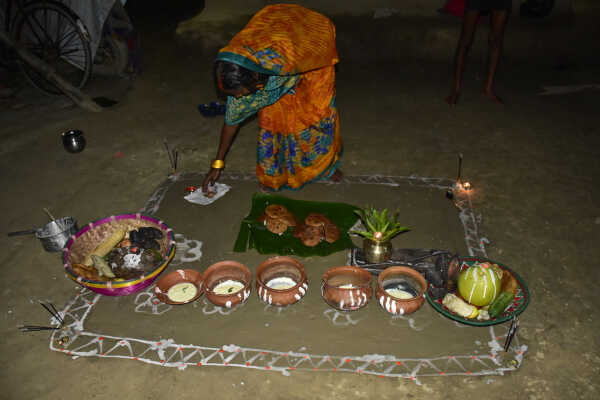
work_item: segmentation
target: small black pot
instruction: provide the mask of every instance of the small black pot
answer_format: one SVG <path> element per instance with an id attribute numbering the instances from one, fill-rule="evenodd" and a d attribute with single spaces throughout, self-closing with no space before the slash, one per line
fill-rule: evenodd
<path id="1" fill-rule="evenodd" d="M 85 148 L 86 142 L 82 131 L 78 130 L 70 130 L 62 133 L 62 137 L 63 145 L 66 150 L 71 153 L 77 153 L 81 152 Z"/>

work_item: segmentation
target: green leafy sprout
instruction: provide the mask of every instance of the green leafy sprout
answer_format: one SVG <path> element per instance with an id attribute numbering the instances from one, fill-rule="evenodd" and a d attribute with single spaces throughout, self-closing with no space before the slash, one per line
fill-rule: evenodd
<path id="1" fill-rule="evenodd" d="M 374 241 L 381 242 L 387 241 L 401 233 L 411 229 L 408 227 L 402 226 L 398 219 L 398 211 L 392 215 L 389 212 L 387 208 L 380 211 L 372 207 L 367 206 L 363 209 L 355 210 L 355 212 L 360 218 L 366 230 L 353 230 L 350 232 L 364 237 Z"/>

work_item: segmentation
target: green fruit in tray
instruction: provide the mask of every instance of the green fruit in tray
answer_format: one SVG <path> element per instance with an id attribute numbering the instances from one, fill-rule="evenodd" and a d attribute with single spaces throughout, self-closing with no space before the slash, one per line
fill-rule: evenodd
<path id="1" fill-rule="evenodd" d="M 473 305 L 481 307 L 488 305 L 493 301 L 500 292 L 501 286 L 501 276 L 487 263 L 476 263 L 461 272 L 457 282 L 459 293 L 464 300 Z"/>
<path id="2" fill-rule="evenodd" d="M 514 294 L 511 292 L 504 291 L 493 301 L 489 308 L 490 317 L 495 318 L 501 315 L 504 311 L 512 302 L 514 298 Z"/>

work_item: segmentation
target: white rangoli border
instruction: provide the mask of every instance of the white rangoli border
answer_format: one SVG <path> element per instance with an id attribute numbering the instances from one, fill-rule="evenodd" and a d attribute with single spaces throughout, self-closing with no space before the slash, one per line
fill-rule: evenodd
<path id="1" fill-rule="evenodd" d="M 128 359 L 182 370 L 190 366 L 237 367 L 279 372 L 287 376 L 293 371 L 320 371 L 341 372 L 410 379 L 420 384 L 419 378 L 430 376 L 453 376 L 457 375 L 476 376 L 500 375 L 519 369 L 528 346 L 521 345 L 516 336 L 507 354 L 503 350 L 502 344 L 507 334 L 496 335 L 494 326 L 489 326 L 489 354 L 451 355 L 429 358 L 403 358 L 392 355 L 380 355 L 376 354 L 337 356 L 296 351 L 279 351 L 266 349 L 246 348 L 231 344 L 218 347 L 178 344 L 172 339 L 148 340 L 107 335 L 84 330 L 84 322 L 102 296 L 85 289 L 79 289 L 77 295 L 71 299 L 60 313 L 65 321 L 63 328 L 52 332 L 49 349 L 74 357 L 91 357 Z M 455 204 L 464 228 L 466 244 L 470 255 L 486 257 L 485 244 L 488 240 L 480 237 L 470 195 L 456 186 L 455 182 L 448 179 L 428 178 L 415 176 L 399 177 L 374 175 L 370 176 L 346 176 L 340 184 L 370 184 L 394 186 L 407 183 L 414 185 L 453 191 Z M 179 174 L 169 176 L 157 189 L 140 212 L 154 214 L 171 186 L 181 179 L 203 176 L 198 174 Z M 144 307 L 150 307 L 152 315 L 167 312 L 170 308 L 161 309 L 157 300 L 150 298 L 148 289 L 135 297 L 137 313 Z M 223 175 L 222 179 L 256 181 L 255 175 L 229 173 Z M 336 315 L 326 316 L 334 323 L 346 314 L 335 311 Z M 196 252 L 193 256 L 201 255 L 201 242 L 195 241 Z M 186 247 L 189 241 L 182 237 Z M 52 318 L 51 323 L 55 324 L 59 322 Z"/>

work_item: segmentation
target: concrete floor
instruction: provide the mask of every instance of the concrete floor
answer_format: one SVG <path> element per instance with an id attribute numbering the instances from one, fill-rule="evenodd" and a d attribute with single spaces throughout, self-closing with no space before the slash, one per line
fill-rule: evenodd
<path id="1" fill-rule="evenodd" d="M 515 268 L 528 283 L 533 301 L 521 318 L 520 339 L 530 347 L 520 370 L 502 377 L 446 377 L 423 379 L 421 387 L 407 380 L 345 374 L 296 372 L 289 378 L 276 373 L 232 368 L 195 368 L 182 371 L 127 361 L 85 358 L 75 360 L 49 350 L 47 333 L 22 334 L 15 328 L 22 323 L 45 323 L 47 316 L 36 301 L 49 300 L 60 306 L 73 296 L 76 285 L 64 276 L 58 255 L 44 252 L 35 237 L 0 238 L 3 313 L 0 346 L 4 367 L 0 375 L 0 399 L 126 398 L 130 399 L 263 397 L 268 398 L 401 398 L 460 399 L 475 395 L 491 399 L 597 399 L 600 395 L 600 351 L 597 289 L 600 227 L 600 193 L 596 182 L 600 176 L 599 91 L 589 91 L 557 96 L 538 96 L 542 85 L 600 83 L 600 68 L 592 32 L 584 25 L 565 25 L 564 21 L 528 23 L 515 18 L 507 31 L 507 55 L 498 75 L 497 90 L 507 103 L 504 107 L 488 103 L 479 94 L 485 57 L 483 50 L 485 24 L 469 60 L 464 92 L 458 106 L 451 109 L 442 101 L 450 86 L 450 63 L 459 22 L 441 17 L 427 30 L 422 21 L 403 18 L 375 21 L 369 16 L 335 17 L 341 60 L 337 88 L 345 150 L 342 168 L 346 174 L 415 175 L 454 178 L 458 152 L 464 155 L 463 175 L 475 185 L 474 208 L 481 217 L 481 231 L 489 240 L 487 255 Z M 94 79 L 87 90 L 119 100 L 119 104 L 94 115 L 41 96 L 25 87 L 15 98 L 0 102 L 0 164 L 2 188 L 0 223 L 6 232 L 41 226 L 47 221 L 42 208 L 49 207 L 56 216 L 73 215 L 81 224 L 104 216 L 140 209 L 168 172 L 168 162 L 162 143 L 164 138 L 181 152 L 183 170 L 203 172 L 214 155 L 221 119 L 202 119 L 195 106 L 214 99 L 210 65 L 217 47 L 242 24 L 238 20 L 199 29 L 200 35 L 176 36 L 177 21 L 187 16 L 173 15 L 167 24 L 137 13 L 133 17 L 142 35 L 145 70 L 133 81 Z M 256 122 L 243 127 L 227 159 L 230 171 L 253 171 Z M 72 128 L 84 130 L 89 146 L 81 154 L 66 154 L 61 145 L 60 132 Z M 368 45 L 359 34 L 379 40 Z"/>

